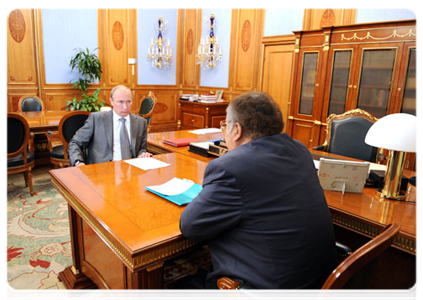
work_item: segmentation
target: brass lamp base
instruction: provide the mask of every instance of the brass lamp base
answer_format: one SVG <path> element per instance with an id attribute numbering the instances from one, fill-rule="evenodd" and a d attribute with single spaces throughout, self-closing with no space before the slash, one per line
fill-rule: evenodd
<path id="1" fill-rule="evenodd" d="M 406 194 L 401 192 L 397 195 L 395 197 L 391 195 L 392 196 L 384 195 L 382 189 L 378 189 L 377 192 L 377 194 L 381 197 L 393 200 L 402 201 L 406 201 Z"/>
<path id="2" fill-rule="evenodd" d="M 388 158 L 387 163 L 387 168 L 384 181 L 384 185 L 380 192 L 379 191 L 380 196 L 388 199 L 397 200 L 406 200 L 406 195 L 400 191 L 401 181 L 405 159 L 405 154 L 407 153 L 401 151 L 389 150 Z"/>

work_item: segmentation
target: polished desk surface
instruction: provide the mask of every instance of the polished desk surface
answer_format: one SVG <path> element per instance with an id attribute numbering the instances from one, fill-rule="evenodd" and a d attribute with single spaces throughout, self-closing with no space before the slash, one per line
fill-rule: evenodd
<path id="1" fill-rule="evenodd" d="M 43 111 L 37 111 L 19 112 L 15 112 L 24 117 L 27 121 L 32 132 L 45 132 L 49 130 L 57 130 L 60 121 L 62 117 L 71 112 L 72 111 L 60 110 L 47 110 Z"/>
<path id="2" fill-rule="evenodd" d="M 156 154 L 173 152 L 183 154 L 197 159 L 203 161 L 208 162 L 216 157 L 206 157 L 189 151 L 189 146 L 181 147 L 174 147 L 163 142 L 164 139 L 185 138 L 195 138 L 203 141 L 207 140 L 224 138 L 222 132 L 206 134 L 201 134 L 199 135 L 189 132 L 195 130 L 193 129 L 191 130 L 186 130 L 166 132 L 162 132 L 152 133 L 148 134 L 147 142 L 148 146 L 148 150 L 153 153 L 158 153 Z"/>
<path id="3" fill-rule="evenodd" d="M 65 197 L 71 206 L 102 236 L 109 241 L 112 248 L 117 250 L 132 269 L 139 267 L 152 261 L 143 262 L 134 257 L 154 248 L 160 247 L 170 241 L 174 243 L 176 239 L 184 240 L 179 229 L 180 214 L 185 209 L 146 190 L 145 186 L 162 184 L 175 177 L 188 179 L 202 185 L 203 176 L 207 163 L 176 153 L 157 155 L 153 157 L 171 165 L 167 167 L 145 171 L 122 161 L 111 162 L 60 169 L 50 171 L 53 184 Z"/>
<path id="4" fill-rule="evenodd" d="M 373 236 L 377 235 L 377 232 L 367 232 L 373 228 L 383 227 L 393 222 L 398 223 L 401 227 L 399 236 L 405 238 L 405 240 L 397 239 L 398 246 L 411 253 L 415 253 L 416 227 L 416 198 L 415 194 L 410 198 L 411 202 L 391 200 L 379 196 L 376 188 L 363 187 L 363 193 L 343 193 L 339 191 L 331 191 L 325 190 L 325 194 L 328 205 L 332 213 L 334 223 L 338 222 L 343 225 L 348 226 L 352 229 Z M 318 159 L 322 157 L 341 159 L 356 160 L 353 159 L 320 151 L 310 150 L 314 159 Z M 404 169 L 404 175 L 407 177 L 416 176 L 415 172 Z M 337 220 L 339 214 L 343 215 L 345 219 Z M 355 224 L 356 219 L 361 222 Z M 410 246 L 409 241 L 412 241 Z"/>

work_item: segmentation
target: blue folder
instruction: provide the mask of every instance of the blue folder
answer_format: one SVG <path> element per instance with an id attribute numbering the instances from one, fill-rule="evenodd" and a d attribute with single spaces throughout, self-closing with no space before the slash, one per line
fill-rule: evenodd
<path id="1" fill-rule="evenodd" d="M 194 183 L 189 189 L 182 193 L 177 195 L 170 196 L 162 194 L 151 189 L 147 187 L 145 187 L 147 190 L 157 195 L 174 203 L 180 206 L 184 206 L 191 202 L 201 191 L 202 190 L 202 186 L 198 184 Z"/>

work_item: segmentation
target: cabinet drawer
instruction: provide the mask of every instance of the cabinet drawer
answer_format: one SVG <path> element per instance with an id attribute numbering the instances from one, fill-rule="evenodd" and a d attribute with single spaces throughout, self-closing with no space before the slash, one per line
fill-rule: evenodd
<path id="1" fill-rule="evenodd" d="M 204 121 L 204 117 L 200 115 L 198 115 L 187 113 L 183 113 L 182 119 L 182 123 L 183 125 L 187 125 L 199 128 L 204 128 L 205 126 Z"/>

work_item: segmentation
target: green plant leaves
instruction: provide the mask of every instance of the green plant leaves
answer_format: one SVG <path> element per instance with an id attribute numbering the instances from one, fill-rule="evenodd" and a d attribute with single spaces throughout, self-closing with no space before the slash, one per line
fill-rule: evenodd
<path id="1" fill-rule="evenodd" d="M 79 49 L 71 59 L 69 64 L 72 70 L 77 69 L 81 77 L 76 81 L 72 83 L 72 88 L 79 90 L 82 99 L 78 101 L 76 96 L 73 100 L 66 102 L 66 110 L 100 111 L 101 107 L 107 105 L 105 100 L 98 98 L 100 92 L 100 88 L 96 89 L 92 96 L 88 96 L 88 87 L 96 79 L 100 81 L 102 72 L 101 63 L 97 55 L 93 53 L 97 48 L 90 53 L 89 49 Z"/>

